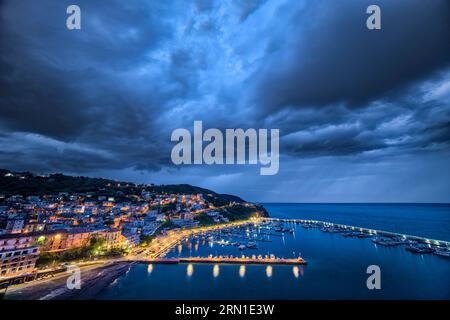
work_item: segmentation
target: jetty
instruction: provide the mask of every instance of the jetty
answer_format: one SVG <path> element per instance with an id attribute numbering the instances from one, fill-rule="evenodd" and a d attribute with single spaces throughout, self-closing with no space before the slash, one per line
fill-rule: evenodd
<path id="1" fill-rule="evenodd" d="M 408 240 L 427 245 L 433 245 L 437 246 L 450 248 L 450 242 L 442 240 L 431 239 L 423 237 L 410 235 L 386 231 L 346 225 L 322 221 L 318 220 L 298 219 L 272 218 L 264 217 L 258 218 L 263 221 L 274 222 L 286 223 L 299 224 L 321 228 L 338 228 L 342 230 L 349 231 L 359 232 L 365 234 L 382 237 L 394 238 L 398 238 L 402 239 L 406 241 Z"/>
<path id="2" fill-rule="evenodd" d="M 220 264 L 258 264 L 281 265 L 306 265 L 307 263 L 304 259 L 300 257 L 296 258 L 278 258 L 272 255 L 264 257 L 260 256 L 256 257 L 255 256 L 251 257 L 246 256 L 238 257 L 208 256 L 210 257 L 191 257 L 169 258 L 163 258 L 145 259 L 135 260 L 139 263 L 154 264 L 170 264 L 193 263 Z"/>

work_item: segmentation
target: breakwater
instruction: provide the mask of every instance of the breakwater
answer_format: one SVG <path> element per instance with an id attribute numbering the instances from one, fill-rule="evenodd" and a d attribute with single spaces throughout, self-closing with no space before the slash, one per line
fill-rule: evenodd
<path id="1" fill-rule="evenodd" d="M 338 228 L 349 231 L 354 231 L 382 237 L 398 237 L 407 240 L 415 241 L 422 244 L 433 245 L 450 248 L 450 242 L 442 240 L 431 239 L 423 237 L 404 234 L 387 231 L 373 229 L 361 227 L 340 224 L 316 220 L 296 219 L 272 218 L 259 218 L 264 221 L 277 222 L 298 224 L 302 224 L 320 227 L 331 227 Z"/>

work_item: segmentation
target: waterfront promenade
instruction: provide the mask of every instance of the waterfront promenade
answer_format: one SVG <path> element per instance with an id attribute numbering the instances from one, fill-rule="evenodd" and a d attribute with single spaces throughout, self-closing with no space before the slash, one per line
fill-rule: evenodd
<path id="1" fill-rule="evenodd" d="M 251 219 L 227 223 L 214 225 L 174 231 L 168 231 L 166 235 L 155 238 L 148 247 L 142 252 L 128 257 L 128 261 L 129 260 L 154 259 L 163 257 L 176 245 L 182 241 L 192 236 L 229 228 L 232 228 L 249 224 L 259 223 L 261 220 L 254 218 Z"/>

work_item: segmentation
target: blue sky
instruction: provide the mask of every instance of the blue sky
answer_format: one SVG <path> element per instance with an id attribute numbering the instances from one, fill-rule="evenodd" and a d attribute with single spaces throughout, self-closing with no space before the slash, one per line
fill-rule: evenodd
<path id="1" fill-rule="evenodd" d="M 218 192 L 236 194 L 253 201 L 328 202 L 450 202 L 449 144 L 450 130 L 450 3 L 444 0 L 352 1 L 282 1 L 257 0 L 239 1 L 3 1 L 0 6 L 0 168 L 106 177 L 149 183 L 188 183 L 212 189 Z M 202 120 L 205 128 L 280 128 L 280 172 L 274 176 L 260 176 L 257 166 L 173 166 L 170 160 L 170 133 L 177 128 L 192 128 L 194 120 Z M 382 14 L 382 31 L 370 31 L 365 28 L 366 9 L 369 4 L 379 4 Z M 82 30 L 70 31 L 65 28 L 66 6 L 78 3 L 82 13 Z"/>

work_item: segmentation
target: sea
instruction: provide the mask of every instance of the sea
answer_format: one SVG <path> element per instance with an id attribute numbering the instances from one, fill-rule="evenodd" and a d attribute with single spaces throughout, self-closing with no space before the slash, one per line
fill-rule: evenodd
<path id="1" fill-rule="evenodd" d="M 278 236 L 267 236 L 271 242 L 257 242 L 258 248 L 241 251 L 236 247 L 195 240 L 184 242 L 168 253 L 168 257 L 222 255 L 271 255 L 287 258 L 301 256 L 309 263 L 305 266 L 267 265 L 186 264 L 168 265 L 135 265 L 98 294 L 97 299 L 147 299 L 156 300 L 217 299 L 246 300 L 267 299 L 298 300 L 385 299 L 390 300 L 417 299 L 450 300 L 450 259 L 431 254 L 417 254 L 405 250 L 404 246 L 390 247 L 377 245 L 367 238 L 347 238 L 337 233 L 327 233 L 317 229 L 306 229 L 299 225 L 289 224 L 294 232 Z M 267 203 L 263 205 L 272 217 L 295 219 L 311 219 L 425 237 L 430 239 L 450 241 L 450 204 L 319 204 Z M 379 266 L 379 288 L 369 289 L 367 283 L 371 275 L 370 266 Z"/>

